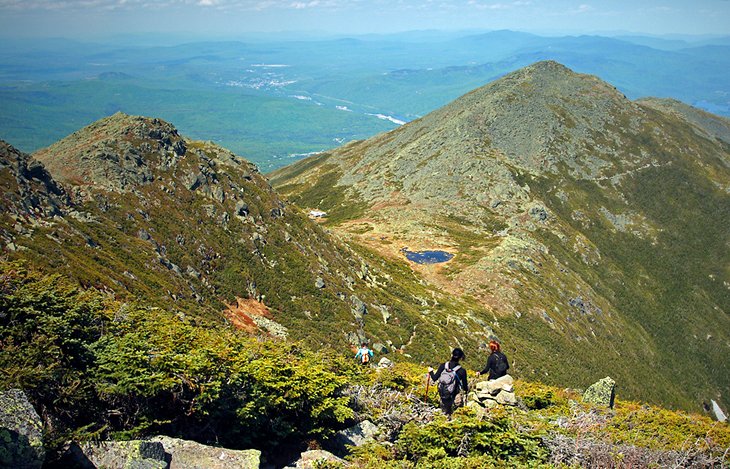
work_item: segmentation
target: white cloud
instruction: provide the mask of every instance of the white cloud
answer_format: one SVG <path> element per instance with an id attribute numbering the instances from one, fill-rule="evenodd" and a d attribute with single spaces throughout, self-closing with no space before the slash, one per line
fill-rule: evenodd
<path id="1" fill-rule="evenodd" d="M 520 7 L 528 6 L 532 5 L 532 1 L 522 0 L 517 0 L 512 2 L 502 3 L 485 3 L 479 0 L 468 0 L 468 5 L 469 5 L 480 10 L 509 10 Z"/>
<path id="2" fill-rule="evenodd" d="M 279 9 L 302 9 L 318 7 L 332 8 L 344 5 L 350 5 L 354 2 L 343 0 L 277 0 L 144 0 L 0 0 L 0 11 L 7 10 L 21 11 L 44 10 L 68 10 L 101 9 L 112 10 L 121 9 L 158 8 L 181 7 L 212 7 L 223 9 L 256 10 Z"/>
<path id="3" fill-rule="evenodd" d="M 317 0 L 312 0 L 314 1 L 304 2 L 292 2 L 290 6 L 295 9 L 303 9 L 315 7 L 320 5 L 320 2 Z"/>

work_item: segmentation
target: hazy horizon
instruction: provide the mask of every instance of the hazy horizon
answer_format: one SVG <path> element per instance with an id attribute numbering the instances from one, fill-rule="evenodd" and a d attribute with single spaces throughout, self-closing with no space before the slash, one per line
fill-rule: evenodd
<path id="1" fill-rule="evenodd" d="M 220 39 L 259 35 L 307 36 L 374 35 L 435 31 L 450 33 L 465 31 L 492 31 L 506 29 L 544 35 L 579 35 L 583 34 L 614 35 L 632 34 L 652 36 L 730 36 L 730 1 L 726 0 L 647 0 L 637 7 L 633 1 L 621 0 L 600 3 L 583 0 L 525 0 L 499 1 L 469 0 L 450 1 L 320 0 L 299 1 L 273 0 L 168 0 L 160 1 L 138 0 L 0 0 L 0 30 L 3 38 L 46 38 L 59 37 L 90 40 L 120 36 L 151 35 Z"/>

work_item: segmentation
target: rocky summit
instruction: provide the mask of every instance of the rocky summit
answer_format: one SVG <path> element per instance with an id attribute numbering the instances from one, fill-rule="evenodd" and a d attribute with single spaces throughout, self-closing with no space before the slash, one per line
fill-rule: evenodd
<path id="1" fill-rule="evenodd" d="M 308 328 L 296 327 L 297 321 L 330 325 L 324 333 L 337 333 L 336 341 L 346 345 L 349 335 L 357 336 L 359 325 L 345 326 L 334 319 L 338 315 L 350 319 L 351 298 L 362 279 L 363 261 L 331 237 L 299 211 L 284 204 L 253 164 L 214 144 L 186 139 L 170 124 L 158 119 L 130 116 L 119 113 L 80 130 L 30 157 L 4 143 L 0 146 L 3 204 L 0 227 L 5 249 L 12 257 L 77 280 L 84 286 L 105 290 L 122 299 L 148 301 L 184 316 L 218 318 L 242 330 L 270 335 L 303 337 Z M 318 279 L 329 286 L 322 289 L 315 287 Z M 324 310 L 323 298 L 335 305 Z"/>
<path id="2" fill-rule="evenodd" d="M 439 289 L 479 305 L 474 314 L 485 324 L 459 324 L 473 345 L 483 340 L 485 326 L 502 339 L 519 373 L 552 382 L 578 386 L 582 378 L 593 381 L 610 373 L 630 396 L 695 409 L 715 395 L 729 403 L 730 373 L 726 357 L 730 348 L 730 271 L 730 233 L 723 222 L 730 213 L 730 121 L 673 101 L 654 98 L 632 101 L 598 77 L 579 74 L 550 60 L 524 68 L 472 92 L 418 120 L 387 133 L 303 160 L 270 175 L 275 188 L 301 207 L 328 212 L 330 229 L 394 261 L 405 262 L 403 250 L 439 249 L 455 255 L 450 262 L 427 266 L 410 263 L 412 269 Z"/>

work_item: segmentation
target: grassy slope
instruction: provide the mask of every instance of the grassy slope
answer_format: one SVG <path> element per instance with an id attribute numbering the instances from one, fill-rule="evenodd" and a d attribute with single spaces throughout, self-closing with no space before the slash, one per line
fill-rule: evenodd
<path id="1" fill-rule="evenodd" d="M 508 275 L 521 285 L 512 307 L 524 313 L 517 319 L 497 309 L 498 320 L 475 304 L 475 299 L 464 299 L 508 345 L 520 375 L 578 387 L 608 374 L 619 380 L 620 392 L 627 397 L 696 410 L 711 398 L 729 405 L 730 374 L 726 359 L 730 326 L 724 313 L 730 308 L 728 289 L 727 231 L 721 222 L 730 212 L 729 195 L 717 186 L 725 184 L 727 144 L 706 140 L 681 121 L 646 108 L 654 125 L 675 138 L 671 148 L 653 136 L 653 128 L 643 129 L 648 137 L 629 137 L 616 152 L 616 169 L 647 149 L 659 165 L 629 174 L 616 183 L 575 179 L 565 167 L 554 177 L 528 177 L 515 168 L 512 175 L 523 187 L 528 185 L 535 198 L 545 202 L 569 237 L 560 239 L 549 229 L 538 229 L 533 235 L 548 248 L 549 255 L 535 258 L 539 270 L 520 269 Z M 298 205 L 333 211 L 329 225 L 336 229 L 345 220 L 363 216 L 363 204 L 354 190 L 335 185 L 341 174 L 328 155 L 307 159 L 271 174 L 276 188 Z M 447 232 L 461 254 L 443 270 L 447 277 L 457 274 L 491 249 L 488 237 L 476 235 L 484 225 L 434 217 L 433 228 Z M 639 234 L 617 230 L 604 214 L 604 209 L 617 215 L 629 211 L 643 215 L 644 232 Z M 586 292 L 604 314 L 580 317 L 568 305 L 569 293 L 581 292 L 586 301 Z M 465 347 L 475 350 L 485 335 L 470 329 Z M 622 135 L 630 125 L 618 114 L 610 131 Z M 597 133 L 595 143 L 611 149 L 611 141 Z M 342 153 L 351 157 L 358 154 L 357 144 Z M 585 260 L 593 251 L 600 254 L 600 261 Z M 544 322 L 540 316 L 544 310 L 551 316 L 552 323 Z M 482 285 L 486 293 L 501 285 Z M 584 219 L 574 217 L 578 210 L 584 213 Z"/>

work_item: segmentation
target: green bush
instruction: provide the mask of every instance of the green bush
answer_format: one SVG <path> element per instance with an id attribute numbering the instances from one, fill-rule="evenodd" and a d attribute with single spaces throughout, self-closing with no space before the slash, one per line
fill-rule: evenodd
<path id="1" fill-rule="evenodd" d="M 0 319 L 0 388 L 19 387 L 25 390 L 42 415 L 46 415 L 50 438 L 57 442 L 72 436 L 86 438 L 104 431 L 118 438 L 137 437 L 158 432 L 203 441 L 213 441 L 235 448 L 255 446 L 264 449 L 306 438 L 326 438 L 343 422 L 353 415 L 348 398 L 339 394 L 347 382 L 348 373 L 340 373 L 338 367 L 348 368 L 336 358 L 305 350 L 297 344 L 256 339 L 214 324 L 188 322 L 163 309 L 122 305 L 98 292 L 80 290 L 57 276 L 42 276 L 28 271 L 18 264 L 0 264 L 0 310 L 5 313 Z"/>
<path id="2" fill-rule="evenodd" d="M 89 346 L 101 337 L 104 326 L 109 317 L 108 300 L 98 293 L 82 292 L 58 276 L 41 276 L 28 270 L 20 263 L 0 264 L 0 361 L 0 388 L 7 389 L 13 387 L 23 389 L 34 404 L 40 415 L 53 415 L 54 427 L 67 429 L 89 424 L 100 412 L 89 370 L 94 368 L 97 359 Z M 101 423 L 90 431 L 99 430 Z"/>
<path id="3" fill-rule="evenodd" d="M 412 461 L 431 460 L 462 456 L 473 454 L 489 456 L 499 461 L 529 461 L 538 462 L 546 459 L 547 451 L 537 437 L 522 433 L 512 427 L 507 417 L 498 417 L 491 419 L 480 419 L 465 411 L 459 410 L 453 419 L 449 420 L 442 416 L 425 425 L 406 424 L 396 444 L 396 456 Z"/>

